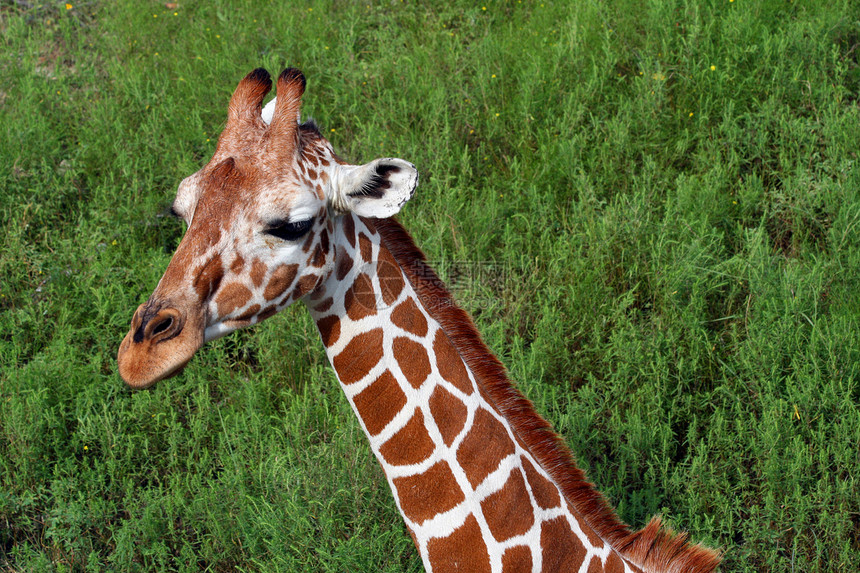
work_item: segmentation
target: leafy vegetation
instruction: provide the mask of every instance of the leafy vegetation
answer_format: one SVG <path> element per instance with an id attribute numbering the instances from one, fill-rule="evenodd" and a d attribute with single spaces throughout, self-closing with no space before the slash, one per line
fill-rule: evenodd
<path id="1" fill-rule="evenodd" d="M 422 186 L 400 218 L 439 267 L 491 268 L 480 280 L 454 282 L 453 289 L 526 394 L 563 435 L 592 479 L 635 527 L 657 512 L 699 541 L 725 550 L 725 571 L 854 571 L 860 559 L 860 165 L 860 4 L 846 0 L 678 0 L 583 2 L 228 2 L 31 2 L 0 2 L 0 441 L 0 569 L 11 571 L 417 571 L 422 567 L 380 472 L 328 365 L 308 313 L 298 307 L 204 348 L 182 375 L 145 392 L 130 392 L 116 374 L 115 353 L 133 312 L 155 286 L 184 229 L 164 215 L 179 181 L 209 159 L 226 116 L 226 103 L 239 78 L 255 67 L 299 66 L 309 79 L 303 112 L 317 120 L 340 153 L 357 162 L 380 156 L 401 156 L 420 167 Z"/>

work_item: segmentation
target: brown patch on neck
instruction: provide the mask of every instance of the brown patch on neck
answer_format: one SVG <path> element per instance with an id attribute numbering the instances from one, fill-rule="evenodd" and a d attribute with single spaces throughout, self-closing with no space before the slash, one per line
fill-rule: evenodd
<path id="1" fill-rule="evenodd" d="M 428 558 L 434 570 L 443 571 L 459 571 L 473 573 L 489 573 L 491 569 L 488 551 L 479 525 L 474 515 L 469 515 L 462 526 L 455 530 L 450 536 L 441 538 L 433 538 L 427 544 Z M 517 571 L 526 571 L 525 568 Z"/>
<path id="2" fill-rule="evenodd" d="M 393 481 L 403 512 L 408 518 L 420 524 L 438 514 L 450 510 L 466 499 L 458 484 L 447 462 L 443 460 L 434 464 L 423 473 L 396 478 Z"/>
<path id="3" fill-rule="evenodd" d="M 486 346 L 467 314 L 457 306 L 409 235 L 395 219 L 375 219 L 375 229 L 380 233 L 382 246 L 389 251 L 416 292 L 421 303 L 427 311 L 442 327 L 457 353 L 471 370 L 482 392 L 508 421 L 516 434 L 539 463 L 551 476 L 582 520 L 625 558 L 645 569 L 711 572 L 720 564 L 720 555 L 706 547 L 689 544 L 685 534 L 678 535 L 663 528 L 656 517 L 643 530 L 631 531 L 618 517 L 602 496 L 586 478 L 584 472 L 577 467 L 570 451 L 545 420 L 536 413 L 532 405 L 511 383 L 503 366 Z"/>

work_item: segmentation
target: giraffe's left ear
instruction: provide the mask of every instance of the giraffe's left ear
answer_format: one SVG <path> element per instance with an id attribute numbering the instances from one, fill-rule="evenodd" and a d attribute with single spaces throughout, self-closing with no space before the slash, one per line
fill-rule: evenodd
<path id="1" fill-rule="evenodd" d="M 335 175 L 332 179 L 329 198 L 334 208 L 342 212 L 351 211 L 360 216 L 382 218 L 394 216 L 412 196 L 418 184 L 418 172 L 414 165 L 401 159 L 393 158 L 381 158 L 360 166 L 338 165 L 335 170 Z"/>

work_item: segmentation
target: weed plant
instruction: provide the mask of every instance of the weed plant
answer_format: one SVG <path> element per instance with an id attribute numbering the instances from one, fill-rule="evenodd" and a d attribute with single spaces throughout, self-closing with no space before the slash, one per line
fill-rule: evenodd
<path id="1" fill-rule="evenodd" d="M 184 230 L 165 214 L 178 183 L 211 157 L 235 84 L 252 68 L 298 66 L 309 78 L 304 107 L 341 154 L 357 163 L 388 155 L 416 163 L 422 184 L 401 217 L 530 399 L 564 437 L 582 465 L 628 523 L 640 528 L 653 513 L 725 553 L 724 572 L 849 572 L 860 564 L 860 164 L 860 3 L 848 0 L 459 1 L 141 2 L 2 0 L 0 7 L 0 569 L 4 571 L 419 571 L 422 567 L 376 463 L 327 363 L 314 326 L 299 304 L 256 328 L 216 341 L 198 354 L 182 375 L 141 393 L 129 391 L 116 374 L 115 354 L 135 308 L 152 292 Z"/>

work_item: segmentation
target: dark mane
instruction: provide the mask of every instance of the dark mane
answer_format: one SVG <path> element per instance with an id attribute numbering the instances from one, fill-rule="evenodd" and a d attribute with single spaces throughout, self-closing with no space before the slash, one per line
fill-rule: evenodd
<path id="1" fill-rule="evenodd" d="M 484 393 L 509 421 L 513 429 L 535 458 L 559 486 L 568 502 L 601 538 L 628 560 L 648 571 L 696 572 L 707 573 L 716 569 L 720 561 L 718 553 L 703 546 L 690 544 L 685 533 L 676 534 L 662 525 L 658 516 L 654 517 L 644 529 L 633 531 L 621 521 L 602 495 L 587 479 L 583 471 L 576 465 L 572 453 L 546 420 L 536 413 L 532 405 L 508 379 L 505 368 L 486 346 L 468 314 L 457 306 L 408 233 L 395 219 L 377 219 L 368 223 L 379 231 L 384 245 L 392 254 L 430 315 L 438 321 L 469 368 Z"/>

